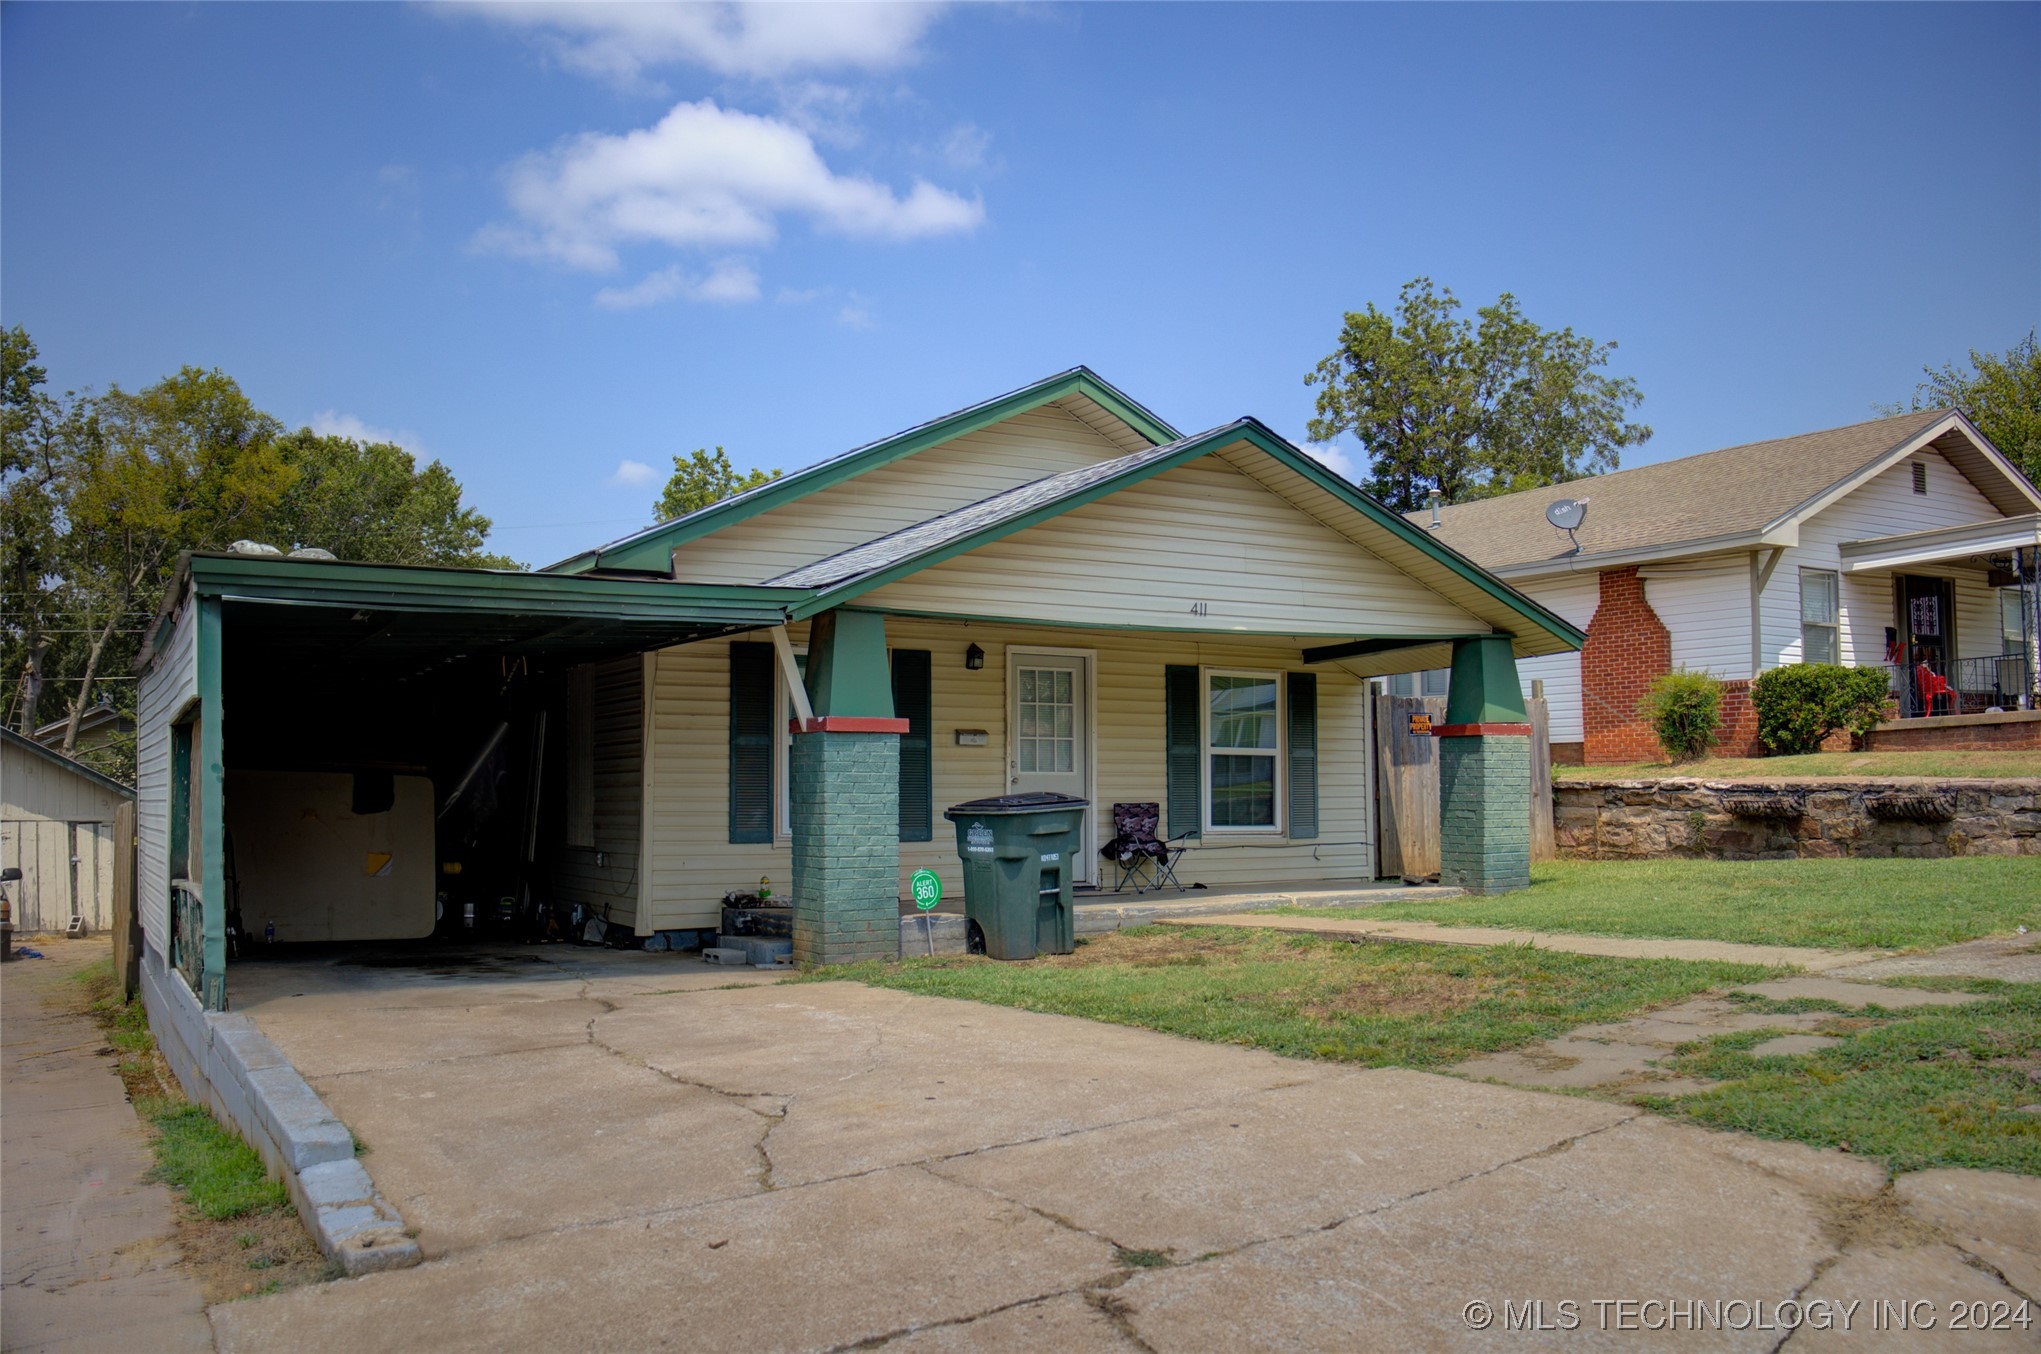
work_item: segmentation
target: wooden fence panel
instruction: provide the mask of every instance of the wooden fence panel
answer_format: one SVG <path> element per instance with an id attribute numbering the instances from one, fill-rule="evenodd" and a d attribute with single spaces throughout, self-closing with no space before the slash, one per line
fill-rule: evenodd
<path id="1" fill-rule="evenodd" d="M 1383 877 L 1424 878 L 1440 869 L 1440 791 L 1438 751 L 1428 726 L 1442 720 L 1446 703 L 1443 697 L 1405 697 L 1378 694 L 1375 709 L 1378 797 L 1378 873 Z M 1425 732 L 1412 733 L 1412 716 L 1424 717 Z"/>
<path id="2" fill-rule="evenodd" d="M 124 996 L 131 999 L 138 989 L 142 939 L 136 895 L 138 834 L 136 804 L 129 802 L 118 807 L 112 833 L 112 915 L 110 923 L 113 944 L 115 972 L 121 983 Z"/>
<path id="3" fill-rule="evenodd" d="M 1549 728 L 1549 707 L 1545 697 L 1535 696 L 1526 702 L 1532 729 L 1531 750 L 1530 825 L 1530 859 L 1534 864 L 1556 858 L 1553 812 L 1554 808 Z"/>

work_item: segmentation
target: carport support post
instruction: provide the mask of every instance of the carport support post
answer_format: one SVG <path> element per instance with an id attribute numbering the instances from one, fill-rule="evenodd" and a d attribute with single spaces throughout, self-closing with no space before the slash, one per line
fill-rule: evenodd
<path id="1" fill-rule="evenodd" d="M 840 608 L 816 616 L 811 624 L 806 686 L 815 714 L 793 731 L 791 764 L 793 936 L 795 962 L 806 965 L 899 957 L 898 740 L 909 724 L 894 716 L 882 614 Z"/>
<path id="2" fill-rule="evenodd" d="M 197 602 L 197 682 L 200 707 L 199 732 L 195 773 L 199 780 L 199 836 L 203 958 L 202 1003 L 208 1011 L 226 1009 L 225 979 L 226 953 L 226 898 L 224 841 L 223 676 L 222 669 L 223 633 L 220 599 L 200 597 Z"/>
<path id="3" fill-rule="evenodd" d="M 1441 883 L 1479 894 L 1497 893 L 1529 886 L 1531 728 L 1521 693 L 1510 636 L 1491 635 L 1454 641 L 1447 715 L 1435 732 L 1440 737 L 1441 811 Z"/>

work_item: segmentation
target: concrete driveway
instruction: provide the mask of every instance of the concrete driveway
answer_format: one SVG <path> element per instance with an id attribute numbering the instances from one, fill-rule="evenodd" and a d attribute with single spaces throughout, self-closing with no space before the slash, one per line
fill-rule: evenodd
<path id="1" fill-rule="evenodd" d="M 260 964 L 237 969 L 236 1006 L 251 1014 L 366 1145 L 365 1164 L 420 1237 L 425 1264 L 213 1309 L 222 1350 L 789 1349 L 1303 1349 L 1519 1347 L 1538 1342 L 1636 1344 L 1619 1301 L 1715 1301 L 1716 1329 L 1672 1331 L 1667 1345 L 1771 1350 L 1810 1298 L 2015 1302 L 2041 1287 L 2041 1201 L 2033 1182 L 1938 1171 L 1933 1188 L 1895 1194 L 1874 1163 L 1671 1124 L 1620 1106 L 1403 1071 L 1360 1071 L 1065 1018 L 830 983 L 790 984 L 668 957 L 548 949 L 441 967 Z M 1817 1306 L 1837 1328 L 1793 1333 L 1789 1348 L 1876 1342 L 1869 1310 Z M 1966 1333 L 1963 1349 L 2032 1348 L 2031 1333 Z M 1549 1330 L 1514 1332 L 1532 1309 Z"/>

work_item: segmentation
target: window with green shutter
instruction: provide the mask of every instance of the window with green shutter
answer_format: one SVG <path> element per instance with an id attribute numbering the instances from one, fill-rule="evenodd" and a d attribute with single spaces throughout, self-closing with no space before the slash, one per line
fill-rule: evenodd
<path id="1" fill-rule="evenodd" d="M 1319 835 L 1318 810 L 1316 673 L 1292 672 L 1287 674 L 1288 836 L 1292 838 L 1314 838 Z"/>
<path id="2" fill-rule="evenodd" d="M 729 745 L 729 839 L 731 843 L 771 843 L 774 833 L 775 693 L 778 687 L 773 647 L 769 644 L 741 642 L 730 644 Z"/>
<path id="3" fill-rule="evenodd" d="M 1170 665 L 1165 667 L 1165 698 L 1167 835 L 1172 838 L 1202 836 L 1202 796 L 1201 789 L 1203 756 L 1202 701 L 1199 668 L 1193 665 Z"/>
<path id="4" fill-rule="evenodd" d="M 932 654 L 929 650 L 895 649 L 890 653 L 894 716 L 908 721 L 908 731 L 900 736 L 898 786 L 900 842 L 925 842 L 933 839 L 932 735 Z"/>

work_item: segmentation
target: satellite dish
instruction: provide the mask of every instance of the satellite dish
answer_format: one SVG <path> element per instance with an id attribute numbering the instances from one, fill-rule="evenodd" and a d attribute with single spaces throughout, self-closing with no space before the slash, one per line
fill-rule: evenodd
<path id="1" fill-rule="evenodd" d="M 1581 549 L 1574 533 L 1584 520 L 1589 499 L 1567 499 L 1554 500 L 1546 509 L 1546 517 L 1554 527 L 1567 532 L 1574 553 Z"/>
<path id="2" fill-rule="evenodd" d="M 1557 528 L 1571 532 L 1579 527 L 1584 520 L 1588 500 L 1560 499 L 1549 505 L 1546 511 L 1547 520 Z"/>

